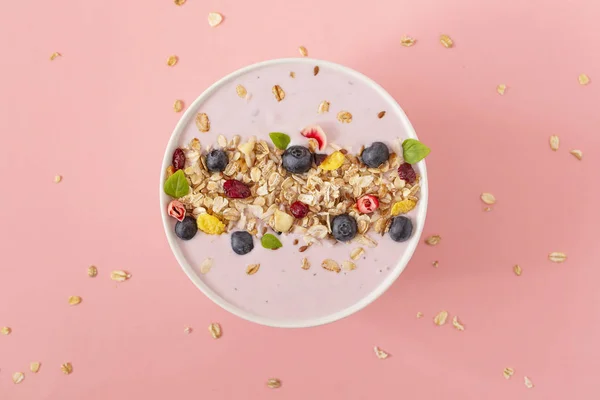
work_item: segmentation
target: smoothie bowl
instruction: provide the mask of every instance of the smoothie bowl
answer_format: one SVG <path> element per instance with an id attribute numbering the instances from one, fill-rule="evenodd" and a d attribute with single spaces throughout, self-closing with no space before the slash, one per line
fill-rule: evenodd
<path id="1" fill-rule="evenodd" d="M 388 93 L 364 75 L 342 66 L 321 60 L 303 58 L 273 60 L 249 66 L 227 76 L 213 85 L 194 101 L 176 126 L 165 152 L 160 181 L 160 202 L 163 222 L 168 241 L 181 267 L 198 288 L 223 308 L 245 319 L 269 326 L 286 327 L 307 327 L 332 322 L 360 310 L 381 295 L 403 271 L 417 246 L 425 220 L 428 191 L 424 158 L 430 150 L 419 141 L 404 112 Z"/>

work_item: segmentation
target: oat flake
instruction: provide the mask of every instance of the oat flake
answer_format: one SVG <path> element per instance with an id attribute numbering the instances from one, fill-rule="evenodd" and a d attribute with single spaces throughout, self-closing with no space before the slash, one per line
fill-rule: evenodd
<path id="1" fill-rule="evenodd" d="M 505 378 L 506 379 L 510 379 L 514 373 L 514 369 L 509 367 L 508 367 L 503 370 L 503 375 Z"/>
<path id="2" fill-rule="evenodd" d="M 437 260 L 432 262 L 433 267 L 437 268 L 439 264 L 439 263 Z"/>
<path id="3" fill-rule="evenodd" d="M 567 260 L 567 256 L 565 253 L 559 252 L 553 252 L 548 255 L 548 259 L 553 262 L 557 263 L 561 263 Z"/>
<path id="4" fill-rule="evenodd" d="M 281 386 L 281 382 L 280 380 L 275 378 L 270 378 L 272 379 L 268 379 L 267 383 L 267 387 L 268 387 L 272 389 L 280 388 Z"/>
<path id="5" fill-rule="evenodd" d="M 318 111 L 318 113 L 321 114 L 327 112 L 329 112 L 330 102 L 329 102 L 325 100 L 319 104 Z"/>
<path id="6" fill-rule="evenodd" d="M 337 114 L 337 118 L 339 122 L 344 123 L 348 123 L 352 122 L 352 115 L 350 112 L 346 111 L 341 111 Z"/>
<path id="7" fill-rule="evenodd" d="M 52 61 L 57 58 L 63 56 L 59 53 L 57 52 L 55 52 L 51 54 L 50 59 Z"/>
<path id="8" fill-rule="evenodd" d="M 534 386 L 532 382 L 529 377 L 525 376 L 524 377 L 524 382 L 525 386 L 529 389 L 533 388 Z"/>
<path id="9" fill-rule="evenodd" d="M 260 264 L 249 264 L 246 269 L 246 273 L 249 275 L 254 275 L 259 270 L 260 266 Z"/>
<path id="10" fill-rule="evenodd" d="M 307 270 L 310 268 L 310 264 L 307 258 L 303 258 L 301 263 L 301 267 L 302 269 Z"/>
<path id="11" fill-rule="evenodd" d="M 205 113 L 198 113 L 196 116 L 195 120 L 196 126 L 199 131 L 204 133 L 209 132 L 210 128 L 210 122 L 207 114 Z"/>
<path id="12" fill-rule="evenodd" d="M 219 25 L 223 20 L 223 15 L 217 12 L 210 12 L 208 15 L 208 22 L 210 27 L 215 27 Z"/>
<path id="13" fill-rule="evenodd" d="M 448 316 L 448 312 L 446 311 L 440 311 L 434 318 L 434 323 L 439 326 L 440 326 L 444 325 Z"/>
<path id="14" fill-rule="evenodd" d="M 192 328 L 188 326 L 187 326 L 185 327 L 184 328 L 184 333 L 189 334 L 192 332 Z"/>
<path id="15" fill-rule="evenodd" d="M 356 269 L 357 268 L 355 264 L 353 262 L 349 261 L 343 261 L 342 264 L 342 270 L 347 271 L 351 271 Z"/>
<path id="16" fill-rule="evenodd" d="M 579 83 L 582 85 L 586 85 L 590 83 L 590 78 L 585 74 L 580 74 L 578 78 Z"/>
<path id="17" fill-rule="evenodd" d="M 490 193 L 482 193 L 481 196 L 481 200 L 486 204 L 491 205 L 495 204 L 496 201 L 495 196 Z"/>
<path id="18" fill-rule="evenodd" d="M 522 273 L 522 268 L 518 265 L 514 265 L 513 270 L 515 274 L 515 275 L 520 276 Z"/>
<path id="19" fill-rule="evenodd" d="M 111 279 L 115 281 L 122 282 L 123 282 L 131 278 L 131 274 L 125 271 L 116 270 L 111 272 Z"/>
<path id="20" fill-rule="evenodd" d="M 499 95 L 504 95 L 507 88 L 508 87 L 504 84 L 499 84 L 496 89 Z"/>
<path id="21" fill-rule="evenodd" d="M 0 333 L 4 335 L 8 335 L 11 334 L 12 330 L 10 327 L 4 327 L 0 328 Z"/>
<path id="22" fill-rule="evenodd" d="M 583 154 L 581 150 L 578 150 L 574 149 L 576 150 L 571 150 L 570 153 L 571 154 L 579 160 L 582 160 L 583 156 Z"/>
<path id="23" fill-rule="evenodd" d="M 88 271 L 87 269 L 88 275 L 90 277 L 96 277 L 98 273 L 97 267 L 93 266 L 88 267 Z"/>
<path id="24" fill-rule="evenodd" d="M 405 35 L 400 40 L 401 45 L 406 47 L 410 47 L 414 45 L 416 42 L 417 41 L 413 38 L 409 36 Z"/>
<path id="25" fill-rule="evenodd" d="M 385 359 L 389 357 L 389 353 L 386 352 L 382 350 L 377 346 L 375 346 L 374 349 L 375 355 L 376 353 L 377 358 L 381 359 Z"/>
<path id="26" fill-rule="evenodd" d="M 39 362 L 31 362 L 30 364 L 30 368 L 31 372 L 36 373 L 38 372 L 41 366 L 41 363 Z"/>
<path id="27" fill-rule="evenodd" d="M 341 269 L 338 264 L 338 263 L 331 259 L 326 259 L 321 263 L 322 268 L 327 269 L 325 270 L 332 271 L 338 273 L 342 270 Z"/>
<path id="28" fill-rule="evenodd" d="M 300 54 L 304 57 L 307 57 L 308 56 L 308 52 L 306 48 L 304 46 L 300 46 L 298 49 Z"/>
<path id="29" fill-rule="evenodd" d="M 557 151 L 559 147 L 559 137 L 556 135 L 552 135 L 549 140 L 550 146 L 553 151 Z"/>
<path id="30" fill-rule="evenodd" d="M 24 379 L 24 374 L 21 372 L 16 372 L 12 375 L 12 379 L 14 383 L 14 384 L 18 384 L 22 382 Z"/>
<path id="31" fill-rule="evenodd" d="M 423 317 L 423 313 L 421 312 L 417 312 L 416 317 L 418 319 L 422 318 Z"/>
<path id="32" fill-rule="evenodd" d="M 380 111 L 377 116 L 378 116 L 379 119 L 383 118 L 386 114 L 386 111 Z"/>
<path id="33" fill-rule="evenodd" d="M 454 316 L 452 320 L 452 323 L 455 328 L 460 331 L 464 331 L 465 329 L 464 325 L 459 321 L 457 316 Z"/>
<path id="34" fill-rule="evenodd" d="M 204 274 L 208 273 L 211 269 L 213 265 L 213 259 L 211 258 L 206 258 L 200 265 L 200 271 L 203 275 Z"/>
<path id="35" fill-rule="evenodd" d="M 360 258 L 365 252 L 363 248 L 362 247 L 358 247 L 354 249 L 353 249 L 350 254 L 350 258 L 353 260 L 356 260 Z"/>
<path id="36" fill-rule="evenodd" d="M 236 91 L 237 95 L 241 98 L 246 98 L 247 94 L 248 94 L 246 89 L 243 85 L 239 84 L 236 87 Z"/>
<path id="37" fill-rule="evenodd" d="M 60 368 L 63 373 L 67 375 L 71 374 L 73 371 L 73 367 L 71 363 L 69 362 L 65 363 L 63 363 Z"/>
<path id="38" fill-rule="evenodd" d="M 295 72 L 291 71 L 290 74 L 289 74 L 292 79 L 295 78 Z"/>
<path id="39" fill-rule="evenodd" d="M 174 0 L 174 4 L 178 6 L 183 6 L 181 5 L 185 4 L 186 0 Z"/>
<path id="40" fill-rule="evenodd" d="M 178 57 L 174 55 L 172 55 L 168 57 L 167 61 L 167 65 L 172 67 L 176 65 L 178 61 Z"/>
<path id="41" fill-rule="evenodd" d="M 222 332 L 220 324 L 216 323 L 211 323 L 208 328 L 209 331 L 211 335 L 214 339 L 217 339 L 221 337 L 222 336 Z"/>
<path id="42" fill-rule="evenodd" d="M 54 182 L 56 183 L 60 183 L 62 180 L 62 176 L 60 175 L 56 175 L 54 178 Z"/>
<path id="43" fill-rule="evenodd" d="M 437 235 L 434 235 L 430 236 L 425 239 L 425 243 L 431 246 L 434 246 L 438 244 L 441 240 L 441 236 Z"/>
<path id="44" fill-rule="evenodd" d="M 444 47 L 449 48 L 453 47 L 453 40 L 447 35 L 444 34 L 440 36 L 440 42 Z"/>
<path id="45" fill-rule="evenodd" d="M 176 100 L 174 103 L 173 108 L 176 113 L 178 113 L 182 111 L 184 107 L 184 104 L 182 100 Z"/>
<path id="46" fill-rule="evenodd" d="M 272 93 L 273 93 L 275 97 L 278 102 L 282 101 L 285 97 L 285 91 L 278 85 L 274 85 L 272 89 Z"/>
<path id="47" fill-rule="evenodd" d="M 69 305 L 74 306 L 72 305 L 77 305 L 81 303 L 82 299 L 80 296 L 70 296 L 68 299 L 68 301 Z"/>

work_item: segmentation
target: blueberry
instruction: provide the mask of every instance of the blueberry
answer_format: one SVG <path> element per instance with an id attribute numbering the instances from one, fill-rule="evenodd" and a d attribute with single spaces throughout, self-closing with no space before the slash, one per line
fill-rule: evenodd
<path id="1" fill-rule="evenodd" d="M 308 171 L 312 166 L 313 158 L 312 154 L 308 148 L 301 146 L 295 145 L 287 148 L 283 154 L 282 159 L 283 168 L 292 173 L 304 173 Z"/>
<path id="2" fill-rule="evenodd" d="M 397 242 L 404 242 L 410 238 L 413 230 L 413 226 L 412 221 L 408 218 L 404 216 L 399 216 L 392 219 L 392 222 L 389 230 L 389 234 L 392 239 Z"/>
<path id="3" fill-rule="evenodd" d="M 361 157 L 364 164 L 371 168 L 377 168 L 386 161 L 388 160 L 389 156 L 389 151 L 388 146 L 381 142 L 375 142 L 371 145 L 363 150 Z"/>
<path id="4" fill-rule="evenodd" d="M 357 231 L 357 223 L 354 218 L 347 214 L 342 214 L 333 218 L 331 222 L 331 227 L 332 233 L 336 240 L 341 241 L 349 241 L 353 239 L 356 235 Z"/>
<path id="5" fill-rule="evenodd" d="M 190 216 L 186 216 L 182 221 L 178 221 L 175 226 L 175 234 L 181 239 L 185 240 L 189 240 L 193 238 L 197 232 L 198 228 L 195 218 Z"/>
<path id="6" fill-rule="evenodd" d="M 206 163 L 207 167 L 210 172 L 220 172 L 224 170 L 229 162 L 228 157 L 225 151 L 216 149 L 209 152 L 206 157 Z"/>
<path id="7" fill-rule="evenodd" d="M 244 255 L 252 251 L 254 247 L 253 243 L 253 239 L 251 234 L 245 231 L 237 231 L 231 234 L 231 245 L 234 252 L 239 255 Z"/>

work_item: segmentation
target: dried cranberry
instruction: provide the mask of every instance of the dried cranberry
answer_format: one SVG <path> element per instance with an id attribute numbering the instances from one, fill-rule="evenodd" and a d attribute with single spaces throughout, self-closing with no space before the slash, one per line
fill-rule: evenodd
<path id="1" fill-rule="evenodd" d="M 361 213 L 370 213 L 376 210 L 379 206 L 379 202 L 378 198 L 372 195 L 364 195 L 357 200 L 357 207 Z"/>
<path id="2" fill-rule="evenodd" d="M 251 194 L 250 188 L 247 185 L 240 181 L 232 179 L 226 180 L 223 186 L 224 187 L 224 191 L 227 197 L 232 198 L 248 198 Z"/>
<path id="3" fill-rule="evenodd" d="M 302 201 L 295 201 L 295 202 L 291 204 L 290 209 L 291 214 L 296 218 L 300 219 L 305 217 L 308 213 L 309 212 L 309 208 L 306 204 L 301 202 Z"/>
<path id="4" fill-rule="evenodd" d="M 315 153 L 314 156 L 315 165 L 319 166 L 327 157 L 327 155 L 325 154 L 319 154 Z"/>
<path id="5" fill-rule="evenodd" d="M 175 170 L 176 171 L 180 169 L 183 169 L 185 164 L 185 155 L 182 149 L 178 148 L 173 152 L 172 164 Z"/>
<path id="6" fill-rule="evenodd" d="M 405 163 L 404 163 L 399 166 L 398 171 L 399 177 L 405 181 L 411 184 L 415 182 L 416 178 L 416 173 L 413 168 L 411 164 Z"/>

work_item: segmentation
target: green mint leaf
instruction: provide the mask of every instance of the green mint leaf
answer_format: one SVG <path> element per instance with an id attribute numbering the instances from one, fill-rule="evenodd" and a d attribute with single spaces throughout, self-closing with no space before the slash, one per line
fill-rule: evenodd
<path id="1" fill-rule="evenodd" d="M 271 249 L 276 249 L 282 247 L 282 244 L 279 239 L 275 236 L 271 234 L 264 234 L 261 239 L 261 243 L 264 248 Z"/>
<path id="2" fill-rule="evenodd" d="M 164 189 L 165 193 L 172 197 L 177 198 L 183 197 L 189 193 L 189 185 L 184 173 L 183 170 L 178 170 L 164 182 Z"/>
<path id="3" fill-rule="evenodd" d="M 403 157 L 405 162 L 409 164 L 415 164 L 422 160 L 429 154 L 431 150 L 426 146 L 417 140 L 413 139 L 407 139 L 402 143 L 403 151 Z"/>
<path id="4" fill-rule="evenodd" d="M 278 149 L 285 150 L 289 144 L 290 142 L 290 138 L 287 134 L 279 132 L 270 132 L 269 135 L 273 143 Z"/>

